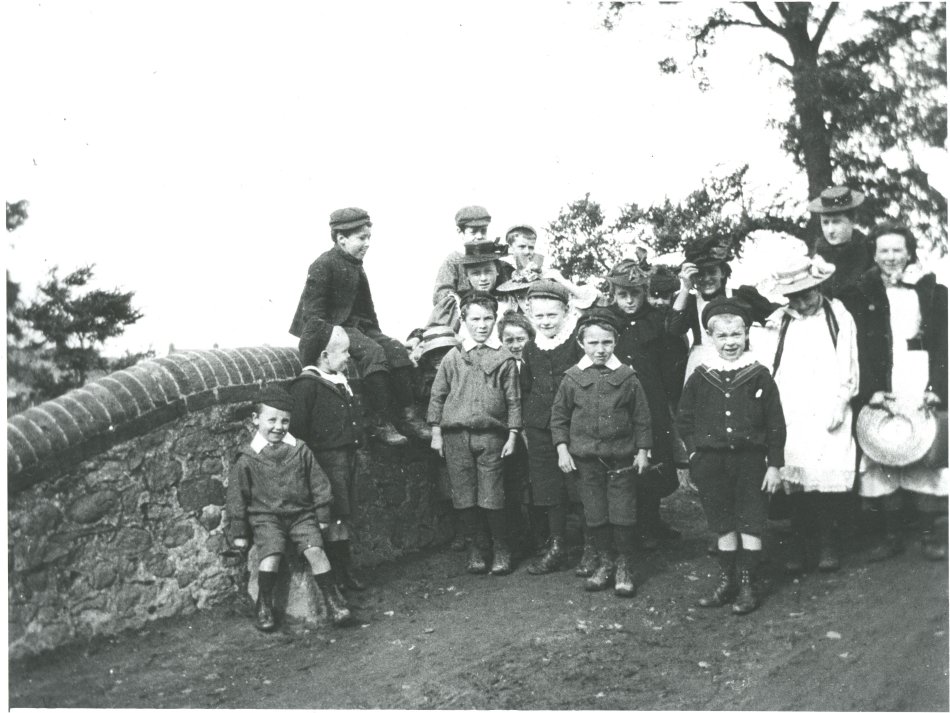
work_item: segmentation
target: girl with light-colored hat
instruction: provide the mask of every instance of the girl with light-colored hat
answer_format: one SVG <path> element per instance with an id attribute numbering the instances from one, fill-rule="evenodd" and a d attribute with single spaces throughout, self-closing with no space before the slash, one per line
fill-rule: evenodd
<path id="1" fill-rule="evenodd" d="M 856 329 L 853 318 L 841 302 L 822 295 L 822 286 L 835 272 L 835 267 L 819 257 L 798 256 L 772 273 L 772 292 L 788 297 L 788 304 L 775 312 L 766 325 L 776 336 L 777 348 L 772 364 L 774 378 L 780 391 L 787 427 L 784 467 L 780 470 L 784 489 L 790 496 L 793 538 L 785 565 L 787 572 L 795 574 L 816 563 L 820 571 L 833 571 L 839 568 L 838 539 L 835 528 L 843 502 L 843 494 L 853 490 L 856 452 L 851 425 L 851 401 L 858 394 L 859 376 Z"/>

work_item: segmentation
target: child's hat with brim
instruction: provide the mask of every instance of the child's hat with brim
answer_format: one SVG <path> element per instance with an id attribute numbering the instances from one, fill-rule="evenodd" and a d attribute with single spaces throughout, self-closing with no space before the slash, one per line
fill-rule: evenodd
<path id="1" fill-rule="evenodd" d="M 543 260 L 543 256 L 535 254 L 528 257 L 518 257 L 516 261 L 517 266 L 510 279 L 501 285 L 495 288 L 498 293 L 509 293 L 527 290 L 532 284 L 541 279 Z"/>
<path id="2" fill-rule="evenodd" d="M 429 352 L 439 348 L 445 347 L 449 348 L 457 346 L 460 342 L 451 327 L 447 326 L 436 325 L 428 328 L 423 332 L 422 339 L 420 345 L 420 354 L 424 355 Z"/>
<path id="3" fill-rule="evenodd" d="M 833 186 L 822 191 L 819 197 L 809 202 L 808 207 L 809 213 L 830 214 L 843 212 L 851 210 L 861 205 L 865 199 L 864 195 L 845 186 Z"/>
<path id="4" fill-rule="evenodd" d="M 817 255 L 810 259 L 805 256 L 796 256 L 772 273 L 770 287 L 772 292 L 784 295 L 788 295 L 807 290 L 824 282 L 834 274 L 836 267 Z"/>
<path id="5" fill-rule="evenodd" d="M 897 467 L 907 466 L 923 459 L 930 449 L 937 435 L 937 421 L 933 414 L 927 409 L 916 408 L 906 413 L 893 413 L 886 409 L 867 405 L 860 411 L 857 421 L 856 430 L 857 440 L 864 453 L 872 460 L 886 466 Z"/>
<path id="6" fill-rule="evenodd" d="M 498 242 L 469 242 L 465 244 L 465 252 L 460 261 L 464 265 L 473 265 L 495 261 L 507 255 L 507 246 Z"/>

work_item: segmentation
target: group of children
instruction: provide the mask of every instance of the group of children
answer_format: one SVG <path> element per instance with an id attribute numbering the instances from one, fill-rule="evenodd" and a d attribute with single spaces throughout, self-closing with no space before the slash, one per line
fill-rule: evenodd
<path id="1" fill-rule="evenodd" d="M 566 565 L 565 535 L 568 512 L 578 501 L 583 511 L 584 552 L 575 571 L 588 591 L 611 589 L 621 598 L 636 595 L 636 552 L 680 535 L 660 518 L 660 501 L 678 488 L 677 467 L 697 486 L 721 564 L 721 581 L 697 603 L 710 608 L 732 603 L 733 613 L 746 614 L 758 606 L 755 576 L 767 520 L 769 492 L 812 493 L 827 485 L 810 467 L 785 467 L 786 419 L 778 384 L 811 365 L 800 351 L 803 316 L 819 315 L 815 329 L 830 329 L 830 376 L 801 398 L 797 381 L 782 389 L 796 405 L 793 453 L 802 455 L 814 433 L 798 434 L 827 403 L 831 421 L 823 424 L 829 447 L 851 438 L 849 404 L 856 391 L 853 323 L 838 301 L 826 298 L 819 288 L 836 270 L 818 257 L 777 272 L 776 293 L 788 295 L 788 308 L 769 302 L 752 287 L 728 288 L 728 256 L 713 240 L 690 247 L 679 274 L 649 268 L 644 259 L 622 261 L 609 273 L 610 305 L 593 307 L 590 292 L 541 267 L 531 226 L 514 226 L 506 237 L 516 259 L 505 261 L 506 246 L 487 241 L 488 211 L 471 205 L 456 214 L 457 229 L 466 238 L 465 252 L 450 255 L 438 272 L 430 324 L 392 355 L 394 341 L 380 332 L 362 262 L 372 227 L 366 211 L 349 207 L 331 214 L 332 248 L 312 265 L 292 330 L 300 336 L 301 374 L 286 391 L 268 389 L 255 411 L 255 438 L 236 461 L 229 483 L 230 531 L 236 545 L 246 546 L 251 529 L 262 556 L 257 621 L 261 630 L 273 630 L 273 590 L 277 561 L 289 539 L 309 561 L 332 623 L 343 626 L 353 620 L 340 589 L 362 589 L 352 570 L 350 552 L 357 447 L 363 431 L 362 414 L 345 373 L 350 356 L 357 362 L 370 412 L 369 433 L 388 445 L 402 445 L 407 434 L 429 442 L 445 463 L 447 484 L 471 574 L 507 575 L 515 566 L 518 538 L 539 530 L 547 537 L 526 571 L 539 575 L 556 572 Z M 780 336 L 771 370 L 749 353 L 752 322 L 771 325 Z M 836 554 L 824 532 L 821 569 L 837 569 Z M 853 438 L 832 469 L 839 475 L 841 458 L 854 457 Z M 799 413 L 815 394 L 821 404 L 804 417 Z M 412 406 L 420 401 L 428 406 L 424 423 Z M 854 483 L 849 483 L 831 482 L 833 492 L 846 491 Z M 521 505 L 527 505 L 531 527 L 523 527 Z M 803 518 L 805 497 L 798 498 L 796 511 Z"/>

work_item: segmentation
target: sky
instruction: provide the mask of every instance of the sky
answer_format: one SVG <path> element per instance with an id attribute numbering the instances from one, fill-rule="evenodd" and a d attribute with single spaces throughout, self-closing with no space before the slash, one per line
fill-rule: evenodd
<path id="1" fill-rule="evenodd" d="M 780 148 L 781 135 L 768 121 L 788 115 L 789 95 L 778 87 L 778 71 L 759 57 L 782 49 L 765 30 L 738 30 L 711 49 L 706 66 L 713 87 L 702 93 L 690 73 L 660 74 L 657 61 L 673 54 L 683 67 L 690 56 L 684 34 L 695 7 L 648 5 L 628 11 L 614 31 L 605 31 L 596 0 L 269 3 L 227 2 L 12 2 L 6 5 L 5 62 L 9 105 L 4 142 L 6 200 L 30 200 L 29 221 L 7 237 L 6 265 L 28 298 L 51 267 L 66 271 L 94 262 L 97 287 L 132 290 L 143 318 L 105 348 L 108 354 L 136 351 L 260 345 L 296 345 L 287 332 L 310 262 L 331 246 L 327 219 L 333 209 L 353 205 L 370 211 L 374 236 L 365 263 L 383 330 L 399 339 L 426 320 L 432 283 L 440 261 L 460 244 L 452 216 L 464 204 L 484 204 L 494 218 L 488 234 L 501 236 L 515 222 L 543 228 L 566 204 L 589 193 L 613 216 L 625 202 L 645 205 L 689 194 L 704 177 L 749 163 L 752 190 L 767 195 L 783 188 L 807 202 L 805 181 Z"/>

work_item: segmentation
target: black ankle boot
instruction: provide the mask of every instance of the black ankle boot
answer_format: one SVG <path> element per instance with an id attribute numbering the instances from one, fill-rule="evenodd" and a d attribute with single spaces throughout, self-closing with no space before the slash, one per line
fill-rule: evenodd
<path id="1" fill-rule="evenodd" d="M 742 569 L 739 575 L 738 593 L 732 607 L 733 614 L 742 615 L 747 614 L 755 610 L 758 606 L 758 600 L 755 593 L 754 578 L 752 572 L 747 569 Z"/>
<path id="2" fill-rule="evenodd" d="M 580 577 L 590 577 L 596 570 L 599 564 L 596 547 L 585 532 L 585 538 L 582 556 L 580 561 L 574 571 L 575 576 Z"/>
<path id="3" fill-rule="evenodd" d="M 483 550 L 476 542 L 473 538 L 467 538 L 466 543 L 468 551 L 466 570 L 471 574 L 484 574 L 488 571 L 488 567 Z"/>
<path id="4" fill-rule="evenodd" d="M 720 607 L 734 600 L 738 590 L 735 567 L 736 561 L 736 551 L 719 551 L 720 566 L 720 577 L 717 587 L 709 594 L 698 599 L 698 606 L 707 608 Z"/>
<path id="5" fill-rule="evenodd" d="M 316 575 L 314 579 L 323 596 L 328 620 L 333 626 L 339 627 L 349 625 L 353 620 L 352 615 L 345 602 L 340 595 L 334 582 L 332 572 Z"/>
<path id="6" fill-rule="evenodd" d="M 564 563 L 566 555 L 564 547 L 563 538 L 559 536 L 552 536 L 549 540 L 547 548 L 540 558 L 534 563 L 528 567 L 529 574 L 538 575 L 553 573 L 560 570 Z"/>
<path id="7" fill-rule="evenodd" d="M 276 627 L 276 621 L 273 609 L 273 591 L 276 584 L 277 572 L 262 572 L 258 571 L 258 584 L 259 590 L 256 605 L 256 619 L 255 624 L 256 628 L 263 632 L 272 632 Z"/>
<path id="8" fill-rule="evenodd" d="M 630 557 L 626 556 L 618 556 L 615 577 L 614 591 L 617 596 L 626 598 L 635 596 L 636 592 L 636 586 L 634 580 L 632 562 Z"/>
<path id="9" fill-rule="evenodd" d="M 512 569 L 512 558 L 510 550 L 505 542 L 497 539 L 493 541 L 493 561 L 490 573 L 497 576 L 503 576 L 509 574 Z"/>

